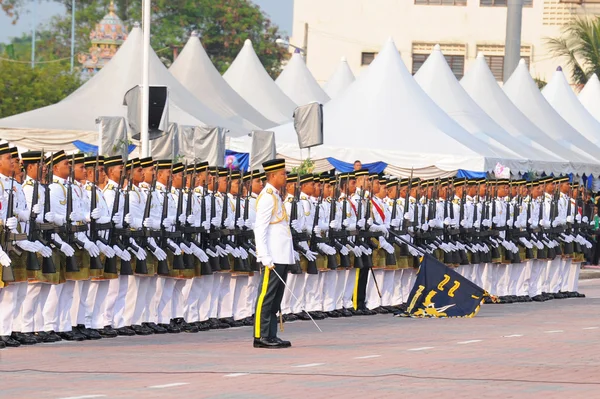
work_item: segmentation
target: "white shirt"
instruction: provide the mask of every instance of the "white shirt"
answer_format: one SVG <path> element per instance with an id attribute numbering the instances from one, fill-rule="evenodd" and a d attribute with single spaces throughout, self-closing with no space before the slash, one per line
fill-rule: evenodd
<path id="1" fill-rule="evenodd" d="M 256 219 L 254 227 L 256 246 L 257 260 L 266 266 L 277 264 L 284 264 L 289 265 L 295 263 L 292 237 L 289 225 L 289 219 L 282 200 L 279 195 L 279 191 L 268 182 L 261 192 L 256 202 Z"/>

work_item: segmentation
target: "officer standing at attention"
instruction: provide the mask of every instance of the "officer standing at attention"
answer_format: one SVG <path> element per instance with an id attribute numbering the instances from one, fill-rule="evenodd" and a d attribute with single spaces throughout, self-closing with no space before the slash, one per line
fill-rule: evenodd
<path id="1" fill-rule="evenodd" d="M 291 346 L 291 342 L 282 340 L 277 337 L 277 319 L 276 314 L 280 307 L 285 287 L 280 278 L 284 281 L 287 275 L 287 269 L 295 263 L 293 244 L 288 217 L 279 192 L 286 185 L 285 159 L 273 159 L 262 164 L 267 178 L 267 183 L 256 201 L 256 218 L 254 226 L 257 260 L 262 266 L 262 277 L 258 290 L 258 297 L 256 307 L 254 329 L 254 348 L 282 348 Z"/>

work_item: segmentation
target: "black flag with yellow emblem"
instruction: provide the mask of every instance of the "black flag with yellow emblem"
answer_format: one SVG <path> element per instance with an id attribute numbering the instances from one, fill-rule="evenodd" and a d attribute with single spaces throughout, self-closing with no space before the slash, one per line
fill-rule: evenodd
<path id="1" fill-rule="evenodd" d="M 489 295 L 486 291 L 439 261 L 429 254 L 425 254 L 418 269 L 416 281 L 408 298 L 406 313 L 401 315 L 407 317 L 474 317 L 478 312 L 485 297 Z"/>

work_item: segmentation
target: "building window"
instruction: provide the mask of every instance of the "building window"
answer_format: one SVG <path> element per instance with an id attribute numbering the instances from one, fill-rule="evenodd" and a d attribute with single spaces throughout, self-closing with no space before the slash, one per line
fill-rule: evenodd
<path id="1" fill-rule="evenodd" d="M 506 7 L 507 5 L 507 0 L 480 0 L 480 6 L 485 7 Z M 524 0 L 523 2 L 523 6 L 526 7 L 532 7 L 533 5 L 533 0 Z"/>
<path id="2" fill-rule="evenodd" d="M 455 76 L 458 80 L 462 79 L 464 73 L 464 69 L 465 59 L 464 55 L 444 55 L 447 62 Z M 429 54 L 412 54 L 412 72 L 414 76 L 417 72 L 426 60 Z"/>
<path id="3" fill-rule="evenodd" d="M 494 55 L 483 55 L 488 65 L 497 81 L 504 81 L 504 56 Z M 530 65 L 530 56 L 521 56 L 521 58 L 525 60 L 528 70 Z"/>
<path id="4" fill-rule="evenodd" d="M 362 66 L 366 66 L 371 64 L 375 58 L 377 54 L 376 52 L 362 52 L 361 55 L 361 64 Z"/>
<path id="5" fill-rule="evenodd" d="M 466 6 L 467 4 L 467 0 L 414 0 L 415 5 L 433 5 L 454 6 Z"/>

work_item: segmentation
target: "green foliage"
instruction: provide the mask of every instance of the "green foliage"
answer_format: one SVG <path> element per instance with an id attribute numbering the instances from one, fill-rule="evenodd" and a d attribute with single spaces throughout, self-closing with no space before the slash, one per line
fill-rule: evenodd
<path id="1" fill-rule="evenodd" d="M 600 76 L 600 18 L 596 18 L 578 17 L 565 27 L 561 37 L 547 39 L 551 52 L 556 56 L 565 60 L 571 72 L 571 78 L 577 84 L 585 84 L 590 76 L 594 73 Z"/>
<path id="2" fill-rule="evenodd" d="M 301 164 L 297 167 L 292 168 L 292 173 L 298 173 L 299 175 L 313 173 L 314 167 L 315 167 L 314 162 L 309 158 L 307 158 L 303 160 Z"/>
<path id="3" fill-rule="evenodd" d="M 547 82 L 538 77 L 537 76 L 534 80 L 540 90 L 542 90 L 547 84 Z"/>
<path id="4" fill-rule="evenodd" d="M 77 73 L 69 73 L 69 66 L 59 63 L 44 64 L 33 69 L 29 64 L 0 60 L 0 114 L 0 118 L 49 105 L 58 102 L 75 90 L 81 85 L 81 80 Z"/>
<path id="5" fill-rule="evenodd" d="M 274 77 L 279 74 L 282 62 L 288 55 L 287 51 L 276 44 L 276 39 L 281 37 L 279 30 L 261 11 L 259 7 L 247 0 L 153 0 L 152 5 L 152 30 L 151 45 L 165 64 L 171 65 L 175 48 L 181 49 L 187 41 L 192 31 L 197 31 L 205 48 L 213 63 L 220 72 L 224 73 L 242 47 L 246 39 L 251 39 L 258 56 L 268 72 Z M 52 59 L 70 57 L 71 25 L 71 0 L 53 0 L 64 5 L 67 13 L 52 18 L 48 25 L 40 28 L 39 35 L 44 44 L 36 49 L 36 55 Z M 75 13 L 76 27 L 75 53 L 89 52 L 90 44 L 89 33 L 109 10 L 110 0 L 77 0 Z M 115 0 L 116 12 L 130 30 L 135 21 L 142 22 L 142 0 Z M 22 0 L 0 0 L 0 4 L 10 4 L 13 14 L 18 15 L 18 11 L 22 4 Z M 17 41 L 31 41 L 31 35 L 25 35 Z"/>

